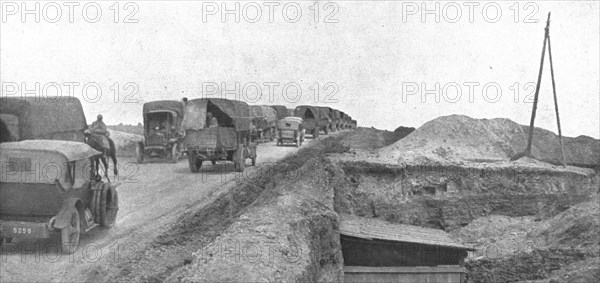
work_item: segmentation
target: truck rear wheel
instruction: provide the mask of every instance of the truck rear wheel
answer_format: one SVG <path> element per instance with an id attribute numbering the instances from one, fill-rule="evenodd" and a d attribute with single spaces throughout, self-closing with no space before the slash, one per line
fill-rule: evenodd
<path id="1" fill-rule="evenodd" d="M 73 208 L 73 212 L 72 212 L 70 221 L 68 226 L 62 229 L 61 230 L 61 240 L 62 252 L 68 254 L 72 254 L 77 250 L 79 243 L 81 229 L 80 226 L 81 222 L 80 219 L 79 214 L 76 208 Z"/>
<path id="2" fill-rule="evenodd" d="M 188 160 L 190 171 L 193 173 L 198 173 L 201 166 L 201 160 L 199 163 L 196 159 L 196 156 L 195 151 L 189 151 Z"/>

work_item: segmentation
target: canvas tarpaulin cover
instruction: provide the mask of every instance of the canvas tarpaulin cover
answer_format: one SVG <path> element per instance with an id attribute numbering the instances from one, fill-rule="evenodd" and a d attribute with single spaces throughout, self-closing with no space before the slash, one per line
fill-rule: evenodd
<path id="1" fill-rule="evenodd" d="M 295 108 L 295 115 L 304 119 L 319 119 L 320 115 L 320 111 L 317 107 L 313 106 L 302 105 Z"/>
<path id="2" fill-rule="evenodd" d="M 221 112 L 229 117 L 233 122 L 233 126 L 236 131 L 249 131 L 250 129 L 251 120 L 249 107 L 245 102 L 222 99 L 213 99 L 203 98 L 188 101 L 185 105 L 184 110 L 184 118 L 182 124 L 182 130 L 197 130 L 204 129 L 206 125 L 206 116 L 209 107 L 216 107 Z M 218 119 L 219 113 L 213 113 Z"/>
<path id="3" fill-rule="evenodd" d="M 320 114 L 321 119 L 331 120 L 330 112 L 331 108 L 327 107 L 318 107 Z"/>
<path id="4" fill-rule="evenodd" d="M 79 100 L 74 97 L 56 97 L 48 98 L 32 97 L 23 99 L 17 98 L 6 98 L 0 99 L 0 113 L 13 115 L 18 117 L 19 136 L 20 140 L 38 139 L 51 139 L 53 134 L 58 133 L 72 132 L 83 138 L 83 130 L 87 129 L 87 125 L 82 106 Z"/>
<path id="5" fill-rule="evenodd" d="M 332 108 L 324 107 L 319 107 L 319 111 L 320 111 L 321 118 L 323 118 L 328 117 L 326 118 L 331 118 L 330 113 L 330 109 Z"/>
<path id="6" fill-rule="evenodd" d="M 339 111 L 334 109 L 333 112 L 334 119 L 340 119 L 340 113 Z"/>
<path id="7" fill-rule="evenodd" d="M 254 118 L 265 118 L 267 123 L 272 123 L 277 121 L 277 114 L 274 109 L 269 106 L 254 105 L 250 105 L 250 109 L 251 115 Z"/>
<path id="8" fill-rule="evenodd" d="M 274 105 L 269 107 L 273 108 L 276 111 L 278 120 L 279 119 L 282 119 L 288 116 L 289 116 L 288 110 L 285 106 L 281 105 Z"/>

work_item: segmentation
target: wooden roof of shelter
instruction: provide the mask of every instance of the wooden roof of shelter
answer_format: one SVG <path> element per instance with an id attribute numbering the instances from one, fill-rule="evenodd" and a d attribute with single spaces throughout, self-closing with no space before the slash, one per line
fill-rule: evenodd
<path id="1" fill-rule="evenodd" d="M 442 230 L 402 224 L 397 224 L 373 218 L 367 218 L 344 214 L 340 214 L 340 234 L 342 235 L 360 238 L 370 240 L 381 240 L 403 242 L 446 247 L 473 251 L 475 249 L 459 243 L 450 238 L 449 234 Z"/>

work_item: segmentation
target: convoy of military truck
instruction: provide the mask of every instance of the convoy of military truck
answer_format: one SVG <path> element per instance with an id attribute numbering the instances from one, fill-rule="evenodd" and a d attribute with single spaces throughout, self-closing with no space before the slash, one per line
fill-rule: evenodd
<path id="1" fill-rule="evenodd" d="M 112 227 L 116 219 L 118 208 L 117 184 L 113 184 L 105 172 L 104 178 L 99 172 L 103 164 L 104 172 L 108 171 L 107 157 L 112 156 L 116 169 L 114 142 L 106 135 L 113 147 L 101 146 L 93 140 L 95 135 L 88 127 L 80 100 L 74 97 L 38 98 L 5 98 L 0 105 L 0 161 L 3 169 L 0 181 L 0 243 L 11 242 L 13 238 L 47 238 L 56 233 L 60 234 L 62 252 L 71 254 L 77 250 L 81 233 L 85 233 L 98 226 Z M 145 139 L 137 144 L 135 155 L 138 165 L 152 159 L 166 159 L 176 164 L 186 154 L 191 173 L 199 172 L 204 161 L 209 161 L 214 165 L 220 161 L 233 162 L 236 171 L 243 171 L 249 158 L 254 166 L 257 158 L 257 144 L 266 141 L 276 141 L 277 146 L 291 144 L 300 148 L 307 134 L 313 138 L 335 131 L 356 128 L 357 122 L 344 112 L 328 107 L 303 105 L 290 109 L 282 105 L 249 105 L 245 102 L 223 99 L 200 98 L 190 100 L 184 98 L 180 100 L 161 100 L 144 103 L 142 114 Z M 28 178 L 35 170 L 42 170 L 49 166 L 55 166 L 56 175 L 42 174 L 43 178 Z"/>

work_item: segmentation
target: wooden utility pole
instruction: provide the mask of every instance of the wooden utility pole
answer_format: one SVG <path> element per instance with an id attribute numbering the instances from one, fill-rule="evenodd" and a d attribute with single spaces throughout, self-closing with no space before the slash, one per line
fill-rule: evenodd
<path id="1" fill-rule="evenodd" d="M 546 45 L 548 46 L 548 50 L 550 63 L 553 92 L 556 116 L 557 120 L 558 127 L 558 131 L 562 155 L 562 159 L 561 162 L 563 166 L 566 166 L 566 162 L 563 142 L 559 116 L 558 105 L 554 75 L 553 64 L 551 52 L 550 39 L 549 33 L 550 17 L 550 13 L 548 13 L 547 23 L 546 23 L 544 40 L 542 53 L 536 88 L 534 96 L 534 100 L 531 117 L 529 131 L 528 139 L 528 143 L 526 148 L 524 152 L 515 156 L 510 160 L 514 160 L 524 156 L 530 157 L 534 158 L 531 151 L 533 139 L 534 125 L 535 120 L 538 101 L 544 62 L 545 57 Z"/>
<path id="2" fill-rule="evenodd" d="M 562 159 L 561 161 L 563 166 L 566 167 L 566 160 L 563 141 L 560 121 L 559 114 L 558 104 L 556 90 L 554 75 L 553 62 L 552 58 L 551 45 L 549 33 L 547 33 L 548 51 L 549 58 L 550 64 L 551 78 L 553 90 L 553 94 L 555 107 L 555 111 L 556 115 L 558 130 L 559 137 L 561 149 Z"/>
<path id="3" fill-rule="evenodd" d="M 530 122 L 529 134 L 528 139 L 528 143 L 524 155 L 528 157 L 533 157 L 531 151 L 533 137 L 534 127 L 534 122 L 535 120 L 537 107 L 540 88 L 544 62 L 545 56 L 546 46 L 548 38 L 549 31 L 550 17 L 550 12 L 548 15 L 547 24 L 545 28 L 545 32 L 542 52 L 540 65 L 538 75 L 535 93 L 534 96 L 534 102 Z"/>

